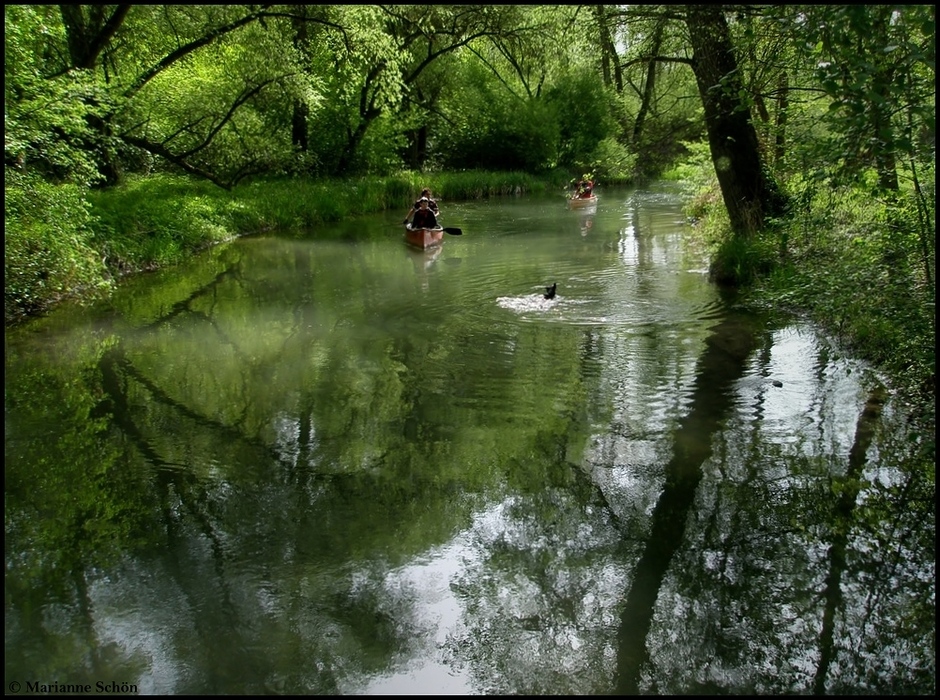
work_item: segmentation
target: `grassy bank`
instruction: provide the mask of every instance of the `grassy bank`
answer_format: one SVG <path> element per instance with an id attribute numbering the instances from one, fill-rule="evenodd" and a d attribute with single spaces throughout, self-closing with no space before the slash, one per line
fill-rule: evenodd
<path id="1" fill-rule="evenodd" d="M 430 177 L 413 174 L 332 181 L 307 181 L 298 178 L 258 181 L 225 191 L 206 183 L 179 177 L 152 177 L 130 182 L 122 188 L 95 193 L 90 197 L 97 222 L 93 245 L 104 253 L 112 272 L 125 272 L 170 264 L 206 246 L 234 237 L 260 231 L 312 228 L 360 214 L 393 209 L 406 213 L 423 187 L 430 187 L 436 196 L 448 201 L 455 201 L 539 190 L 551 186 L 552 179 L 539 179 L 523 173 L 468 172 Z"/>
<path id="2" fill-rule="evenodd" d="M 766 309 L 808 316 L 829 333 L 848 352 L 887 372 L 897 389 L 932 413 L 935 390 L 935 246 L 932 221 L 935 196 L 932 183 L 929 192 L 912 191 L 878 195 L 860 188 L 842 188 L 795 179 L 785 184 L 791 199 L 791 217 L 773 222 L 762 232 L 747 239 L 729 235 L 727 217 L 714 177 L 685 174 L 684 181 L 697 183 L 697 195 L 691 202 L 687 213 L 701 222 L 696 229 L 711 253 L 713 279 L 733 279 L 743 292 L 746 302 Z"/>

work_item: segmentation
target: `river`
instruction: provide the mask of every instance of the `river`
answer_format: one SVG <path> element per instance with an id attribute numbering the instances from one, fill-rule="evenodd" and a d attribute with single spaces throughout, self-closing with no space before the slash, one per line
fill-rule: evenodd
<path id="1" fill-rule="evenodd" d="M 600 189 L 596 208 L 569 212 L 560 196 L 520 196 L 441 204 L 443 225 L 462 230 L 433 252 L 412 251 L 402 242 L 401 212 L 371 215 L 321 229 L 251 236 L 209 250 L 184 265 L 127 279 L 107 301 L 69 305 L 5 333 L 6 677 L 9 691 L 41 690 L 40 685 L 113 683 L 140 694 L 933 694 L 935 689 L 935 513 L 933 480 L 916 456 L 925 436 L 875 371 L 846 355 L 807 321 L 748 311 L 708 282 L 706 258 L 682 212 L 682 192 L 667 182 L 640 189 Z"/>

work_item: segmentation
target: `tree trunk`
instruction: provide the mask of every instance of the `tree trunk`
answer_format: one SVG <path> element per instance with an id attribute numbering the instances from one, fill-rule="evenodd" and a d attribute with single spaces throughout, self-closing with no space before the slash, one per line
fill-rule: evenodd
<path id="1" fill-rule="evenodd" d="M 308 126 L 309 109 L 306 103 L 300 100 L 295 100 L 292 109 L 292 122 L 291 141 L 302 153 L 306 153 L 309 147 Z M 303 51 L 308 38 L 308 25 L 305 19 L 305 6 L 293 6 L 293 11 L 299 14 L 301 18 L 295 17 L 291 19 L 294 32 L 293 42 L 295 47 Z"/>
<path id="2" fill-rule="evenodd" d="M 879 187 L 885 190 L 896 192 L 899 188 L 897 173 L 897 165 L 893 147 L 895 140 L 891 118 L 884 106 L 890 103 L 872 100 L 870 104 L 871 121 L 872 121 L 874 160 L 879 179 Z M 887 86 L 892 79 L 890 70 L 879 72 L 876 89 L 885 97 L 889 99 Z"/>
<path id="3" fill-rule="evenodd" d="M 642 102 L 635 121 L 632 139 L 634 144 L 638 143 L 643 131 L 646 117 L 649 113 L 651 104 L 654 97 L 657 71 L 657 63 L 656 58 L 659 54 L 663 38 L 664 20 L 659 20 L 654 30 L 650 52 L 650 58 L 647 68 L 647 76 L 644 87 Z"/>
<path id="4" fill-rule="evenodd" d="M 298 100 L 294 102 L 292 116 L 292 129 L 291 134 L 292 144 L 298 148 L 301 152 L 306 153 L 309 147 L 308 128 L 308 124 L 309 110 L 306 104 Z"/>
<path id="5" fill-rule="evenodd" d="M 59 5 L 66 36 L 66 40 L 69 51 L 69 62 L 71 67 L 86 70 L 94 70 L 97 66 L 101 55 L 108 43 L 123 23 L 131 5 L 119 5 L 112 10 L 103 5 Z M 107 186 L 114 185 L 121 181 L 122 171 L 113 146 L 113 133 L 108 119 L 92 115 L 88 117 L 89 126 L 97 136 L 97 143 L 88 144 L 88 149 L 95 152 L 99 170 Z M 93 98 L 85 97 L 86 103 L 94 103 Z"/>
<path id="6" fill-rule="evenodd" d="M 621 63 L 614 43 L 612 39 L 604 5 L 597 5 L 593 8 L 598 26 L 600 41 L 602 67 L 605 85 L 609 86 L 613 83 L 619 95 L 623 93 L 623 81 Z M 614 72 L 611 77 L 611 68 Z"/>
<path id="7" fill-rule="evenodd" d="M 693 48 L 693 68 L 703 104 L 710 149 L 722 195 L 734 234 L 746 236 L 760 230 L 768 217 L 782 213 L 785 203 L 764 166 L 749 107 L 742 97 L 742 82 L 722 6 L 689 5 L 686 19 Z"/>
<path id="8" fill-rule="evenodd" d="M 109 10 L 103 5 L 59 5 L 60 11 L 65 29 L 71 67 L 91 70 L 97 66 L 99 56 L 107 44 L 123 23 L 132 5 L 119 5 L 108 15 Z"/>

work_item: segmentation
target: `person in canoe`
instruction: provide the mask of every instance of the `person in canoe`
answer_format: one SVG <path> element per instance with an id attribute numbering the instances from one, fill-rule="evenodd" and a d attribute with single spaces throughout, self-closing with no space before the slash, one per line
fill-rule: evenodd
<path id="1" fill-rule="evenodd" d="M 407 223 L 410 217 L 420 209 L 419 205 L 422 198 L 426 198 L 429 203 L 429 208 L 437 218 L 440 216 L 439 206 L 433 197 L 429 188 L 424 188 L 421 193 L 420 198 L 416 201 L 411 209 L 406 216 L 404 223 Z"/>
<path id="2" fill-rule="evenodd" d="M 592 196 L 594 185 L 593 174 L 589 173 L 582 174 L 582 179 L 578 182 L 572 195 L 572 198 L 588 198 Z"/>
<path id="3" fill-rule="evenodd" d="M 411 219 L 411 229 L 434 229 L 439 227 L 435 213 L 430 207 L 430 200 L 426 197 L 421 197 L 416 204 L 417 210 L 412 209 L 413 213 L 409 212 Z M 406 217 L 404 224 L 408 224 L 408 218 Z"/>

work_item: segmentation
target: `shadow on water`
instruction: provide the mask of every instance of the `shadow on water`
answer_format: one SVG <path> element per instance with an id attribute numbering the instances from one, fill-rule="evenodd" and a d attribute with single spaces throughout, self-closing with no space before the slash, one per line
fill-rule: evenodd
<path id="1" fill-rule="evenodd" d="M 730 312 L 715 326 L 706 341 L 706 348 L 698 363 L 690 410 L 675 431 L 673 455 L 665 467 L 665 483 L 652 515 L 652 526 L 648 544 L 636 567 L 632 584 L 622 611 L 619 633 L 618 678 L 615 694 L 638 694 L 641 671 L 650 658 L 646 643 L 658 595 L 671 560 L 682 543 L 686 523 L 702 473 L 702 465 L 712 452 L 711 438 L 733 404 L 733 384 L 744 375 L 748 358 L 757 345 L 753 319 Z"/>

